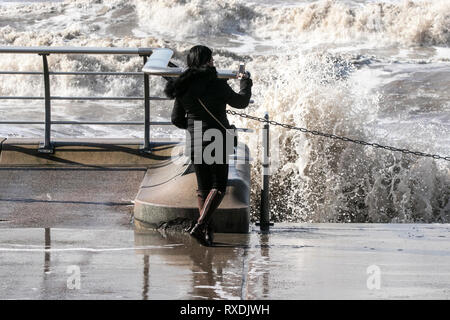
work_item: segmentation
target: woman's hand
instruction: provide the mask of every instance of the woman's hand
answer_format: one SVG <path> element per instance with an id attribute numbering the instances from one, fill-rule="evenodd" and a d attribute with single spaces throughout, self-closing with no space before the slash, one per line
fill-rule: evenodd
<path id="1" fill-rule="evenodd" d="M 238 78 L 241 79 L 249 79 L 251 76 L 250 72 L 246 71 L 247 72 L 241 73 L 239 74 Z"/>

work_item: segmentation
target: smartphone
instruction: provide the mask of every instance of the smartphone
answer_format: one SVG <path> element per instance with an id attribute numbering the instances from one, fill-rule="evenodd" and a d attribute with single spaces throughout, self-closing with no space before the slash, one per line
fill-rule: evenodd
<path id="1" fill-rule="evenodd" d="M 245 73 L 245 65 L 244 63 L 240 63 L 238 73 L 238 78 L 241 78 Z"/>

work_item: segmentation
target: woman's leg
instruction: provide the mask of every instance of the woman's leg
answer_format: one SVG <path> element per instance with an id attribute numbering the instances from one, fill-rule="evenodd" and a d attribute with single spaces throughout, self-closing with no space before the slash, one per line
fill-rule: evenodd
<path id="1" fill-rule="evenodd" d="M 199 211 L 200 215 L 205 201 L 209 193 L 212 188 L 212 183 L 211 176 L 212 174 L 208 165 L 204 164 L 194 164 L 194 170 L 196 175 L 198 188 L 197 189 L 197 199 Z"/>
<path id="2" fill-rule="evenodd" d="M 210 245 L 213 243 L 213 231 L 209 224 L 213 214 L 224 198 L 228 179 L 228 164 L 214 164 L 209 166 L 210 174 L 210 178 L 212 182 L 212 187 L 205 201 L 196 225 L 192 230 L 191 234 L 201 241 L 203 244 Z"/>
<path id="3" fill-rule="evenodd" d="M 202 244 L 211 245 L 213 241 L 213 232 L 209 225 L 213 214 L 222 201 L 225 194 L 228 177 L 228 164 L 216 164 L 208 165 L 199 165 L 196 171 L 199 188 L 203 188 L 206 186 L 212 186 L 203 204 L 199 219 L 190 233 L 199 240 Z"/>
<path id="4" fill-rule="evenodd" d="M 194 164 L 194 170 L 196 175 L 198 187 L 196 191 L 197 195 L 197 201 L 199 213 L 199 217 L 196 224 L 189 233 L 193 236 L 202 244 L 208 246 L 212 244 L 212 238 L 206 224 L 199 223 L 200 219 L 202 216 L 202 211 L 206 200 L 212 188 L 212 173 L 209 165 L 205 164 Z"/>
<path id="5" fill-rule="evenodd" d="M 228 164 L 213 164 L 211 165 L 201 165 L 205 166 L 197 176 L 199 186 L 202 185 L 201 189 L 204 191 L 210 188 L 201 210 L 199 219 L 199 223 L 209 223 L 212 215 L 215 210 L 220 204 L 225 194 L 228 180 Z M 207 188 L 203 187 L 207 185 Z"/>
<path id="6" fill-rule="evenodd" d="M 210 169 L 212 174 L 212 188 L 216 188 L 221 192 L 225 194 L 228 181 L 229 165 L 230 164 L 225 163 L 223 164 L 212 164 Z"/>

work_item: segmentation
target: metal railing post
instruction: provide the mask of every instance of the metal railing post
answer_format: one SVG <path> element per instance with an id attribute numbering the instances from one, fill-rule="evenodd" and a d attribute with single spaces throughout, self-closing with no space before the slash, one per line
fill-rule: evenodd
<path id="1" fill-rule="evenodd" d="M 150 142 L 150 86 L 149 75 L 145 73 L 144 74 L 144 144 L 141 150 L 143 152 L 147 153 L 151 153 Z M 143 55 L 144 65 L 146 64 L 148 57 L 147 55 Z"/>
<path id="2" fill-rule="evenodd" d="M 270 207 L 269 200 L 270 202 L 269 193 L 269 167 L 270 163 L 269 144 L 269 123 L 265 122 L 262 132 L 263 153 L 262 166 L 262 183 L 261 196 L 260 219 L 260 230 L 263 232 L 268 232 L 270 228 Z M 269 116 L 266 111 L 264 117 L 268 122 Z"/>
<path id="3" fill-rule="evenodd" d="M 44 95 L 45 103 L 45 131 L 44 144 L 39 147 L 38 151 L 42 153 L 53 153 L 54 151 L 53 147 L 51 143 L 51 106 L 50 85 L 50 81 L 48 63 L 47 59 L 48 53 L 40 53 L 43 59 L 43 69 L 44 81 L 45 97 Z"/>

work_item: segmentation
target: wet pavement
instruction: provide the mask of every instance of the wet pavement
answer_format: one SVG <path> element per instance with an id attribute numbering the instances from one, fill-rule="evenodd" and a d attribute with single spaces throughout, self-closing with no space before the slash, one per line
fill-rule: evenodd
<path id="1" fill-rule="evenodd" d="M 250 234 L 217 234 L 214 247 L 202 247 L 187 235 L 182 233 L 121 229 L 33 228 L 0 228 L 0 299 L 230 299 L 450 299 L 450 225 L 420 224 L 276 224 L 269 234 L 260 234 L 255 226 Z"/>
<path id="2" fill-rule="evenodd" d="M 140 184 L 146 172 L 146 168 L 104 167 L 52 167 L 48 168 L 30 167 L 0 167 L 0 227 L 53 227 L 90 228 L 119 228 L 130 229 L 133 209 L 133 201 L 137 193 Z"/>
<path id="3" fill-rule="evenodd" d="M 215 247 L 203 247 L 188 235 L 180 232 L 136 229 L 132 221 L 133 200 L 146 171 L 142 168 L 72 167 L 34 168 L 26 167 L 0 168 L 0 299 L 224 299 L 228 300 L 285 299 L 450 299 L 450 225 L 440 224 L 276 224 L 269 234 L 260 234 L 254 225 L 250 234 L 216 234 Z"/>

